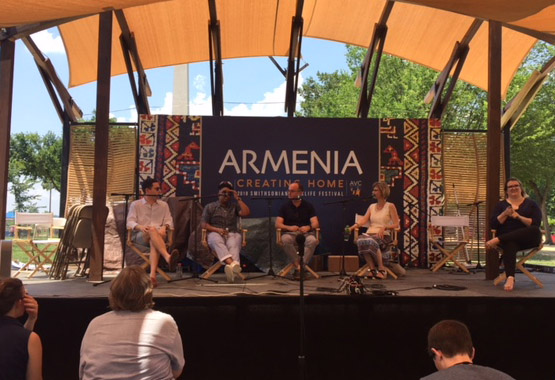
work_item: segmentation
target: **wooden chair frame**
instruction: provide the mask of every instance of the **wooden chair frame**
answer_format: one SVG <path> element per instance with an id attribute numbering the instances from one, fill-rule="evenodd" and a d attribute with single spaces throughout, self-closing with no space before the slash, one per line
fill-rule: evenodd
<path id="1" fill-rule="evenodd" d="M 142 252 L 136 244 L 132 240 L 133 230 L 128 228 L 127 233 L 127 245 L 145 261 L 141 266 L 146 270 L 151 264 L 150 257 L 149 259 L 150 253 L 150 248 L 148 252 Z M 166 245 L 169 249 L 173 244 L 173 237 L 174 229 L 166 225 L 167 231 Z M 168 282 L 172 281 L 172 278 L 164 271 L 158 266 L 157 273 L 161 275 Z"/>
<path id="2" fill-rule="evenodd" d="M 278 276 L 284 277 L 288 275 L 295 267 L 295 263 L 290 263 L 278 273 Z M 276 243 L 281 246 L 283 246 L 282 237 L 282 229 L 278 228 L 276 230 Z M 321 276 L 316 272 L 307 264 L 305 264 L 305 268 L 314 278 L 319 279 Z M 320 238 L 320 227 L 315 230 L 316 234 L 316 238 L 319 244 Z"/>
<path id="3" fill-rule="evenodd" d="M 31 259 L 13 275 L 16 277 L 23 271 L 30 270 L 30 265 L 35 264 L 33 271 L 27 277 L 32 278 L 37 272 L 42 271 L 48 275 L 49 271 L 43 266 L 53 263 L 53 257 L 60 240 L 54 237 L 54 229 L 63 229 L 63 223 L 59 219 L 66 220 L 62 218 L 54 218 L 52 213 L 24 213 L 16 212 L 13 243 L 14 243 Z M 36 235 L 37 226 L 45 226 L 50 230 L 47 239 L 35 239 Z M 26 231 L 27 235 L 24 239 L 20 235 L 20 231 Z M 54 219 L 58 219 L 55 227 L 54 225 Z"/>
<path id="4" fill-rule="evenodd" d="M 537 285 L 541 288 L 544 287 L 542 282 L 528 270 L 525 267 L 525 263 L 543 249 L 543 241 L 538 245 L 540 246 L 522 250 L 517 252 L 517 257 L 519 253 L 523 253 L 522 257 L 518 260 L 515 267 L 519 270 L 529 278 Z M 506 280 L 506 273 L 504 272 L 497 276 L 494 280 L 494 285 L 496 286 L 500 283 Z M 495 237 L 496 235 L 496 231 L 492 229 L 492 236 Z M 499 256 L 500 260 L 502 256 L 502 249 Z"/>
<path id="5" fill-rule="evenodd" d="M 435 234 L 436 229 L 448 227 L 449 228 L 462 228 L 465 233 L 461 234 L 464 237 L 469 236 L 469 218 L 467 214 L 463 216 L 432 216 L 428 230 L 429 236 L 429 240 L 432 246 L 439 250 L 444 256 L 444 257 L 431 268 L 432 272 L 436 272 L 449 261 L 451 261 L 462 270 L 466 273 L 470 273 L 466 266 L 458 261 L 455 256 L 464 249 L 468 242 L 468 240 L 464 238 L 459 240 L 457 235 L 454 239 L 445 239 L 440 243 L 439 236 Z M 455 246 L 449 250 L 446 246 L 447 243 Z"/>
<path id="6" fill-rule="evenodd" d="M 395 229 L 391 231 L 392 242 L 388 245 L 387 249 L 396 249 L 398 246 L 398 233 L 400 229 Z M 370 224 L 369 220 L 367 223 L 358 227 L 355 227 L 353 235 L 353 242 L 356 243 L 360 236 L 360 227 L 369 228 Z M 363 277 L 366 272 L 370 270 L 370 264 L 366 263 L 365 265 L 360 268 L 355 272 L 355 276 Z M 398 279 L 398 277 L 388 266 L 384 265 L 388 274 L 394 279 Z M 364 216 L 359 214 L 355 214 L 355 224 Z"/>
<path id="7" fill-rule="evenodd" d="M 207 239 L 208 233 L 207 229 L 203 228 L 201 238 L 201 244 L 209 250 L 213 255 L 216 260 L 216 262 L 209 267 L 205 272 L 200 275 L 200 278 L 204 279 L 208 279 L 222 267 L 225 265 L 220 261 L 215 252 L 211 250 L 208 244 Z M 245 247 L 247 244 L 246 238 L 246 234 L 248 230 L 244 229 L 241 229 L 242 237 L 242 247 Z M 238 274 L 244 282 L 246 278 L 244 274 L 240 272 Z"/>

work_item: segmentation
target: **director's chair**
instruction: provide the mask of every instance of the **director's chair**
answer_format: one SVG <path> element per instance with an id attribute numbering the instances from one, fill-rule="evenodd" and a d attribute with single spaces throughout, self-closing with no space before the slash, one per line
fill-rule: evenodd
<path id="1" fill-rule="evenodd" d="M 469 236 L 468 230 L 469 228 L 469 218 L 467 214 L 463 216 L 432 216 L 430 222 L 428 231 L 429 235 L 429 239 L 432 246 L 437 249 L 445 256 L 431 268 L 432 272 L 436 272 L 449 261 L 451 261 L 462 270 L 467 273 L 470 273 L 466 266 L 461 263 L 456 259 L 456 255 L 460 253 L 465 247 L 468 242 L 464 237 Z M 461 234 L 457 233 L 461 228 L 465 233 Z"/>
<path id="2" fill-rule="evenodd" d="M 396 230 L 391 230 L 391 234 L 392 242 L 385 248 L 392 251 L 397 249 L 398 243 L 398 239 L 397 237 L 399 229 L 394 229 Z M 370 220 L 365 224 L 354 228 L 353 243 L 357 244 L 356 243 L 360 236 L 360 227 L 366 228 L 370 227 Z M 359 269 L 355 274 L 357 276 L 364 276 L 371 268 L 369 263 L 367 263 Z M 384 262 L 384 266 L 388 274 L 395 279 L 398 279 L 398 275 Z M 355 214 L 355 224 L 364 216 L 359 214 Z"/>
<path id="3" fill-rule="evenodd" d="M 203 227 L 201 238 L 201 244 L 209 250 L 212 254 L 216 260 L 205 272 L 200 275 L 200 278 L 204 279 L 208 279 L 215 273 L 224 265 L 219 259 L 214 251 L 209 247 L 207 239 L 208 231 Z M 247 245 L 246 234 L 248 230 L 240 228 L 242 235 L 242 247 L 245 247 Z M 238 274 L 244 282 L 246 278 L 244 274 L 242 272 L 238 273 Z"/>
<path id="4" fill-rule="evenodd" d="M 138 255 L 145 261 L 141 266 L 145 270 L 151 265 L 150 256 L 150 246 L 146 246 L 138 244 L 133 241 L 133 230 L 128 228 L 127 233 L 127 245 Z M 173 244 L 173 234 L 174 230 L 168 226 L 166 226 L 167 231 L 166 242 L 166 247 L 170 248 Z M 172 278 L 164 271 L 158 265 L 157 272 L 168 282 L 172 281 Z"/>
<path id="5" fill-rule="evenodd" d="M 44 265 L 52 264 L 53 256 L 59 243 L 60 239 L 54 237 L 54 219 L 57 219 L 56 229 L 62 229 L 65 219 L 61 218 L 54 218 L 52 213 L 26 213 L 16 212 L 13 242 L 29 257 L 29 261 L 18 270 L 14 275 L 16 278 L 22 271 L 33 270 L 27 277 L 32 278 L 37 272 L 42 271 L 48 275 L 49 273 Z M 46 239 L 37 239 L 41 227 L 49 230 L 48 234 Z M 34 264 L 34 269 L 30 266 Z M 23 231 L 25 236 L 21 235 Z"/>
<path id="6" fill-rule="evenodd" d="M 290 263 L 278 273 L 278 276 L 284 277 L 288 275 L 295 267 L 295 263 Z M 283 246 L 282 237 L 282 230 L 278 227 L 276 230 L 276 243 L 281 246 Z M 307 264 L 304 264 L 305 268 L 314 278 L 319 279 L 320 275 L 316 272 Z M 320 228 L 316 228 L 316 238 L 319 243 L 320 240 Z"/>
<path id="7" fill-rule="evenodd" d="M 517 252 L 517 258 L 519 255 L 523 256 L 516 262 L 516 269 L 519 270 L 523 273 L 541 288 L 543 288 L 543 283 L 535 276 L 531 272 L 525 268 L 525 263 L 543 249 L 543 241 L 541 241 L 539 246 L 527 249 L 522 250 Z M 504 272 L 494 279 L 494 285 L 496 286 L 500 283 L 506 280 L 506 273 Z M 496 231 L 492 229 L 492 237 L 496 237 Z M 499 250 L 499 259 L 501 260 L 502 254 L 503 256 L 502 250 Z"/>

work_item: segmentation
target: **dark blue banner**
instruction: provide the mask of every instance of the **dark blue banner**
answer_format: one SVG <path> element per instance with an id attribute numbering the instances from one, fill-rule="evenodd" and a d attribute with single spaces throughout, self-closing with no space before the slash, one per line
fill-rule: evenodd
<path id="1" fill-rule="evenodd" d="M 379 128 L 377 119 L 328 119 L 225 117 L 203 117 L 201 137 L 201 187 L 202 195 L 217 193 L 217 185 L 223 180 L 230 180 L 251 209 L 251 217 L 276 216 L 282 203 L 286 201 L 289 183 L 299 180 L 305 188 L 304 197 L 315 206 L 322 230 L 322 238 L 319 252 L 341 253 L 343 249 L 343 231 L 346 224 L 354 224 L 354 214 L 364 212 L 371 200 L 360 200 L 371 195 L 371 184 L 379 180 Z M 262 198 L 269 198 L 284 198 L 272 200 L 270 205 Z M 348 249 L 351 253 L 355 247 L 348 245 Z"/>

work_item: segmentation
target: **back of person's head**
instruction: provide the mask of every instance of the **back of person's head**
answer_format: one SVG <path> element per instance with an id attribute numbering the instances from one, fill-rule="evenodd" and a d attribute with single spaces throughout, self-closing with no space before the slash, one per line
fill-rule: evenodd
<path id="1" fill-rule="evenodd" d="M 445 357 L 450 358 L 459 354 L 468 354 L 471 358 L 473 355 L 473 345 L 470 333 L 467 327 L 464 323 L 454 320 L 444 320 L 435 324 L 430 330 L 428 334 L 428 351 L 433 357 L 432 348 L 433 348 L 442 352 Z"/>
<path id="2" fill-rule="evenodd" d="M 153 286 L 151 281 L 144 269 L 139 266 L 131 266 L 123 269 L 111 284 L 109 296 L 109 300 L 110 308 L 115 311 L 139 311 L 150 308 L 154 305 L 153 298 Z"/>
<path id="3" fill-rule="evenodd" d="M 21 280 L 14 278 L 7 278 L 7 279 L 0 281 L 0 315 L 4 316 L 10 311 L 17 301 L 21 299 L 23 295 L 23 284 Z"/>
<path id="4" fill-rule="evenodd" d="M 380 190 L 384 199 L 386 199 L 389 197 L 390 193 L 390 188 L 386 182 L 380 181 L 379 182 L 375 182 L 372 186 L 372 189 L 376 187 Z"/>
<path id="5" fill-rule="evenodd" d="M 146 195 L 146 190 L 149 189 L 151 189 L 154 183 L 159 182 L 151 177 L 147 177 L 142 183 L 141 187 L 144 195 L 145 193 Z"/>

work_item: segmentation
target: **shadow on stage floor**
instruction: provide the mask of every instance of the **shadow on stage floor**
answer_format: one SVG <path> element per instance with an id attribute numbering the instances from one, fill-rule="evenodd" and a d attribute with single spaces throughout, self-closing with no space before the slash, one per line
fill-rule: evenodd
<path id="1" fill-rule="evenodd" d="M 366 295 L 351 295 L 337 292 L 342 283 L 337 276 L 305 281 L 306 360 L 308 379 L 417 379 L 436 370 L 426 352 L 426 331 L 437 321 L 448 318 L 461 320 L 469 325 L 477 352 L 475 362 L 503 370 L 517 379 L 554 379 L 555 375 L 551 350 L 543 348 L 555 339 L 555 330 L 551 317 L 555 309 L 555 275 L 548 273 L 535 273 L 545 286 L 542 290 L 522 274 L 517 274 L 516 290 L 509 293 L 487 281 L 483 272 L 467 274 L 445 270 L 435 273 L 422 269 L 410 269 L 406 276 L 397 280 L 365 280 Z M 299 378 L 299 282 L 267 276 L 232 285 L 225 283 L 223 275 L 216 274 L 217 283 L 190 279 L 161 284 L 155 291 L 155 308 L 172 315 L 180 328 L 187 362 L 182 379 L 276 379 Z M 23 279 L 29 292 L 40 301 L 40 314 L 36 329 L 44 343 L 44 379 L 77 379 L 80 341 L 90 320 L 108 310 L 107 298 L 109 283 L 94 286 L 83 279 L 56 281 L 40 278 L 29 280 Z"/>

